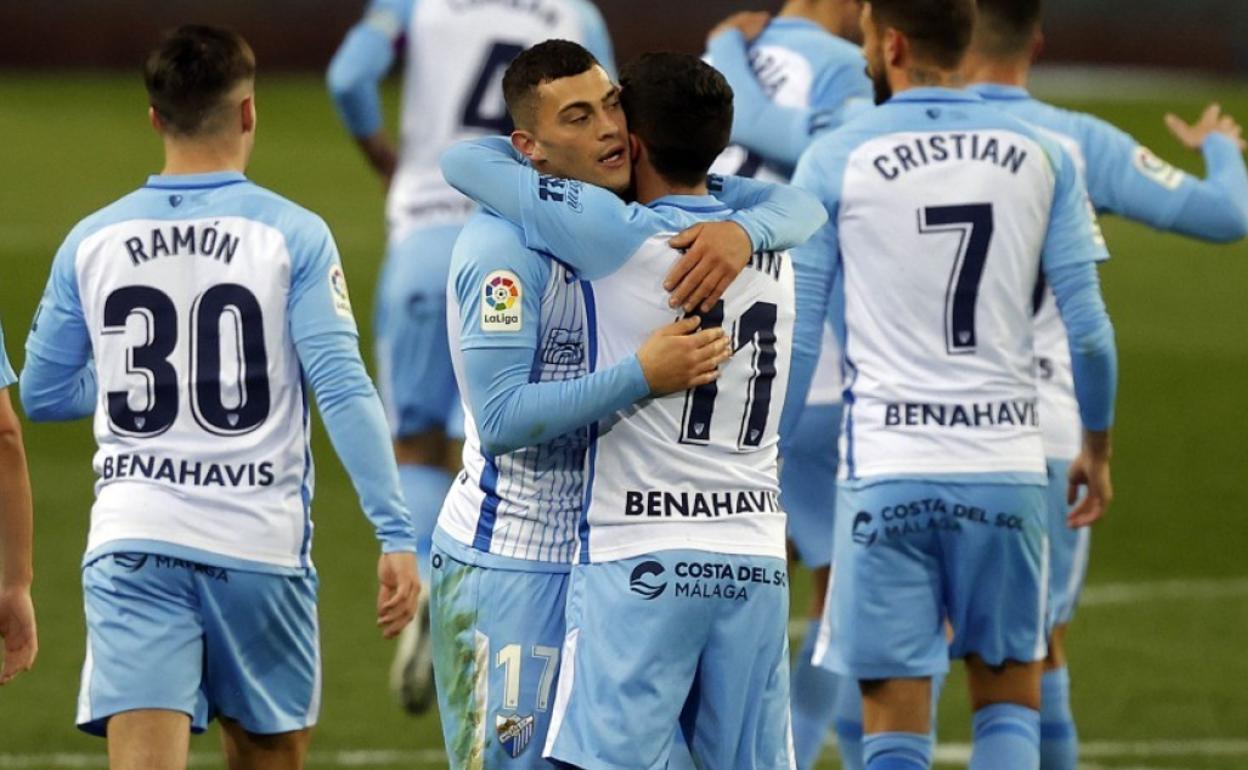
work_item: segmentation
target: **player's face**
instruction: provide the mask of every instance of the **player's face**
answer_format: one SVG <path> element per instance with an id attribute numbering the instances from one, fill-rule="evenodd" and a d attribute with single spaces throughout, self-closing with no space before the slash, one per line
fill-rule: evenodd
<path id="1" fill-rule="evenodd" d="M 581 74 L 539 85 L 536 121 L 530 136 L 530 149 L 523 150 L 539 171 L 591 183 L 622 194 L 628 190 L 631 182 L 631 164 L 626 119 L 620 103 L 620 90 L 599 65 Z"/>
<path id="2" fill-rule="evenodd" d="M 872 16 L 872 7 L 870 2 L 864 2 L 861 15 L 861 27 L 863 36 L 864 54 L 867 61 L 867 73 L 873 84 L 876 104 L 881 104 L 889 100 L 893 94 L 891 86 L 888 81 L 885 63 L 885 48 L 882 29 L 877 28 Z"/>

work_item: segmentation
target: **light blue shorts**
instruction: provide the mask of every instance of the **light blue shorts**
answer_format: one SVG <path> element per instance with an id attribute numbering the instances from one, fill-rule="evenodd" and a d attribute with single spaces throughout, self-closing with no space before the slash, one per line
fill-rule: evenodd
<path id="1" fill-rule="evenodd" d="M 614 562 L 574 566 L 568 596 L 566 641 L 546 755 L 585 770 L 660 770 L 666 767 L 673 743 L 673 725 L 679 724 L 699 767 L 741 770 L 789 770 L 791 765 L 787 631 L 788 591 L 786 565 L 782 559 L 723 555 L 704 551 L 672 550 Z"/>
<path id="2" fill-rule="evenodd" d="M 467 548 L 437 531 L 431 556 L 432 571 L 430 602 L 435 683 L 450 768 L 515 769 L 554 767 L 541 756 L 553 708 L 554 690 L 564 635 L 564 612 L 568 572 L 529 572 L 470 563 L 477 560 Z"/>
<path id="3" fill-rule="evenodd" d="M 1047 493 L 1051 558 L 1051 589 L 1050 593 L 1051 621 L 1052 625 L 1064 625 L 1071 622 L 1083 587 L 1090 551 L 1091 528 L 1071 529 L 1065 522 L 1071 507 L 1066 503 L 1067 479 L 1070 461 L 1048 459 L 1049 484 Z"/>
<path id="4" fill-rule="evenodd" d="M 321 680 L 316 601 L 316 575 L 287 576 L 226 569 L 149 553 L 121 553 L 102 556 L 83 568 L 88 644 L 78 703 L 77 726 L 88 733 L 105 736 L 109 716 L 137 709 L 165 709 L 189 714 L 192 730 L 200 733 L 217 714 L 233 719 L 253 734 L 275 734 L 314 726 L 319 711 Z"/>
<path id="5" fill-rule="evenodd" d="M 935 676 L 947 671 L 949 659 L 977 655 L 991 666 L 1009 660 L 1028 662 L 1046 657 L 1049 556 L 1047 539 L 1048 519 L 1043 485 L 959 484 L 925 481 L 891 481 L 855 488 L 842 484 L 838 496 L 838 521 L 830 592 L 814 657 L 817 664 L 860 680 Z M 948 618 L 955 636 L 947 643 L 944 626 Z"/>
<path id="6" fill-rule="evenodd" d="M 463 413 L 452 367 L 446 325 L 446 294 L 452 248 L 461 228 L 457 226 L 440 226 L 414 231 L 402 240 L 389 246 L 376 293 L 374 327 L 379 389 L 394 437 L 404 437 L 440 428 L 454 438 L 463 438 Z"/>
<path id="7" fill-rule="evenodd" d="M 838 455 L 838 440 L 842 410 L 841 404 L 808 405 L 803 411 L 791 449 L 783 458 L 780 477 L 782 500 L 788 523 L 788 536 L 803 564 L 809 568 L 827 567 L 832 560 Z"/>

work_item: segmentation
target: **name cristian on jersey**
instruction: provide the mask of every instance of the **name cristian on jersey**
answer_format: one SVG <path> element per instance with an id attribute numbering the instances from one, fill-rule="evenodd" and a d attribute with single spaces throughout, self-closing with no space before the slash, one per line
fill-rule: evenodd
<path id="1" fill-rule="evenodd" d="M 887 181 L 894 181 L 907 172 L 934 164 L 967 160 L 992 164 L 1008 170 L 1015 175 L 1019 173 L 1028 157 L 1028 150 L 993 136 L 982 136 L 976 133 L 959 133 L 951 132 L 930 134 L 899 142 L 889 151 L 875 157 L 873 164 L 880 175 Z"/>
<path id="2" fill-rule="evenodd" d="M 625 494 L 624 510 L 625 516 L 707 518 L 756 513 L 779 513 L 781 509 L 778 494 L 768 491 L 673 492 L 664 490 L 627 490 Z"/>
<path id="3" fill-rule="evenodd" d="M 184 486 L 207 487 L 215 486 L 235 488 L 242 487 L 271 487 L 275 480 L 273 462 L 267 461 L 256 463 L 209 463 L 187 459 L 178 459 L 138 453 L 123 453 L 104 457 L 101 476 L 104 481 L 140 478 L 167 482 Z"/>
<path id="4" fill-rule="evenodd" d="M 910 402 L 897 402 L 884 404 L 885 426 L 971 428 L 1006 426 L 1038 427 L 1037 399 L 1023 399 L 992 402 L 953 404 Z"/>
<path id="5" fill-rule="evenodd" d="M 146 238 L 139 236 L 128 238 L 124 244 L 132 264 L 136 266 L 160 257 L 195 256 L 207 257 L 230 264 L 240 244 L 240 237 L 219 229 L 219 221 L 211 224 L 194 224 L 172 225 L 152 229 Z"/>

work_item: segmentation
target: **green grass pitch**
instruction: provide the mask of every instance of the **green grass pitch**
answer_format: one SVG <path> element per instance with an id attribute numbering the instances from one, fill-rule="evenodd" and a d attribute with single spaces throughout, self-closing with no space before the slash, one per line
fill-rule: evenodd
<path id="1" fill-rule="evenodd" d="M 1098 599 L 1082 609 L 1072 633 L 1074 706 L 1092 767 L 1162 770 L 1227 768 L 1248 766 L 1248 660 L 1241 651 L 1248 634 L 1248 443 L 1248 302 L 1248 244 L 1213 248 L 1110 219 L 1104 225 L 1115 259 L 1102 271 L 1122 358 L 1115 475 L 1118 497 L 1110 517 L 1096 529 L 1089 581 Z M 146 125 L 145 102 L 138 76 L 0 74 L 0 170 L 0 311 L 11 359 L 20 368 L 26 331 L 58 243 L 77 220 L 141 184 L 160 164 L 160 145 Z M 77 733 L 72 724 L 84 641 L 78 570 L 91 502 L 91 428 L 79 424 L 26 426 L 36 502 L 36 585 L 42 647 L 37 669 L 0 691 L 0 767 L 101 766 L 104 743 Z M 439 767 L 437 715 L 414 719 L 401 715 L 384 690 L 390 649 L 373 627 L 375 545 L 348 484 L 318 425 L 315 452 L 320 462 L 315 510 L 325 674 L 324 707 L 313 747 L 316 767 L 369 761 L 373 767 Z M 259 82 L 259 140 L 250 177 L 322 214 L 337 234 L 365 341 L 369 339 L 371 295 L 383 248 L 382 191 L 334 118 L 317 77 L 274 76 Z M 1200 158 L 1183 150 L 1167 135 L 1159 117 L 1167 107 L 1193 117 L 1211 96 L 1242 118 L 1248 118 L 1248 89 L 1158 95 L 1173 102 L 1078 103 L 1125 126 L 1163 155 L 1201 174 Z M 941 711 L 941 742 L 965 744 L 969 733 L 962 679 L 953 675 Z M 212 732 L 192 741 L 198 767 L 221 767 Z M 801 610 L 809 601 L 805 579 L 797 575 L 792 606 Z"/>

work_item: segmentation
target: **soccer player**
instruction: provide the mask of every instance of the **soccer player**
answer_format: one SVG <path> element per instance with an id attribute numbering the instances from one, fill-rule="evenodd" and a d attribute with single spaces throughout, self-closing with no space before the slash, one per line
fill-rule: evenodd
<path id="1" fill-rule="evenodd" d="M 347 34 L 328 71 L 328 86 L 340 117 L 388 188 L 387 211 L 388 246 L 375 301 L 375 339 L 381 392 L 387 411 L 406 502 L 413 515 L 419 539 L 421 570 L 427 570 L 430 537 L 453 472 L 459 465 L 459 442 L 463 437 L 463 417 L 446 340 L 446 288 L 452 245 L 474 206 L 443 182 L 437 163 L 440 153 L 459 139 L 511 131 L 499 83 L 507 64 L 523 49 L 546 38 L 559 37 L 582 42 L 611 70 L 612 52 L 605 25 L 595 6 L 587 0 L 544 0 L 521 3 L 483 3 L 454 0 L 371 0 L 363 19 Z M 401 637 L 391 672 L 391 689 L 411 713 L 423 712 L 433 701 L 426 594 L 417 621 Z M 405 37 L 406 53 L 401 119 L 401 142 L 397 152 L 383 127 L 378 85 L 394 62 L 396 45 Z"/>
<path id="2" fill-rule="evenodd" d="M 861 49 L 861 0 L 788 0 L 774 19 L 764 13 L 745 12 L 733 15 L 712 30 L 709 37 L 710 61 L 724 73 L 734 92 L 734 140 L 756 142 L 748 147 L 733 145 L 713 164 L 712 171 L 788 180 L 798 156 L 818 134 L 854 112 L 872 106 L 872 91 Z M 836 675 L 813 665 L 811 658 L 826 593 L 831 559 L 837 458 L 836 450 L 842 407 L 842 383 L 835 335 L 829 325 L 825 328 L 819 368 L 803 418 L 781 464 L 782 501 L 788 518 L 788 537 L 797 555 L 811 571 L 813 587 L 808 628 L 794 662 L 792 678 L 792 713 L 795 755 L 799 770 L 809 770 L 817 761 L 830 725 L 835 721 L 843 765 L 860 768 L 861 703 L 855 686 L 838 693 Z M 777 129 L 799 109 L 808 116 L 789 123 L 795 130 Z M 790 110 L 777 117 L 778 106 Z"/>
<path id="3" fill-rule="evenodd" d="M 788 767 L 787 582 L 784 560 L 784 519 L 777 500 L 776 433 L 791 342 L 792 273 L 786 253 L 760 250 L 719 300 L 701 306 L 702 324 L 728 329 L 735 352 L 718 381 L 681 393 L 648 400 L 591 425 L 584 513 L 575 531 L 576 561 L 568 590 L 567 630 L 546 756 L 576 767 L 662 767 L 672 747 L 672 726 L 679 721 L 700 767 Z M 731 217 L 733 212 L 708 194 L 706 170 L 727 144 L 731 121 L 731 91 L 719 73 L 692 56 L 651 53 L 626 69 L 621 90 L 630 125 L 637 207 L 625 208 L 608 192 L 571 180 L 552 199 L 547 179 L 500 154 L 470 180 L 448 180 L 523 228 L 526 242 L 564 262 L 596 253 L 599 266 L 583 272 L 591 372 L 605 371 L 628 358 L 653 327 L 671 321 L 673 311 L 662 291 L 663 277 L 679 257 L 668 243 L 671 234 L 691 225 Z M 802 198 L 792 218 L 806 236 L 822 222 L 822 212 Z M 593 715 L 628 715 L 607 725 Z"/>
<path id="4" fill-rule="evenodd" d="M 1231 242 L 1248 236 L 1248 177 L 1242 153 L 1244 146 L 1239 125 L 1212 105 L 1193 127 L 1170 115 L 1166 121 L 1181 143 L 1204 154 L 1209 177 L 1199 180 L 1166 163 L 1121 130 L 1095 117 L 1053 107 L 1031 98 L 1026 89 L 1031 63 L 1043 44 L 1041 0 L 978 0 L 978 18 L 972 44 L 963 69 L 972 90 L 991 103 L 1047 131 L 1068 150 L 1083 171 L 1093 205 L 1100 211 L 1115 213 L 1160 229 L 1217 242 Z M 1036 364 L 1049 484 L 1049 533 L 1051 545 L 1052 629 L 1042 682 L 1041 765 L 1044 770 L 1073 770 L 1077 765 L 1078 740 L 1070 704 L 1070 687 L 1065 640 L 1083 582 L 1089 552 L 1090 530 L 1068 528 L 1064 482 L 1068 467 L 1079 451 L 1079 418 L 1071 371 L 1071 357 L 1051 290 L 1042 291 L 1036 311 Z"/>
<path id="5" fill-rule="evenodd" d="M 799 165 L 794 183 L 818 193 L 829 213 L 829 225 L 796 254 L 798 314 L 791 393 L 796 404 L 809 386 L 817 349 L 812 339 L 832 301 L 842 322 L 847 380 L 832 583 L 815 662 L 858 680 L 864 697 L 864 751 L 867 770 L 915 770 L 931 764 L 930 679 L 946 671 L 950 657 L 965 659 L 974 711 L 971 768 L 1036 768 L 1039 762 L 1040 678 L 1045 651 L 1048 560 L 1044 460 L 1032 359 L 1031 301 L 1039 275 L 1052 287 L 1070 338 L 1076 391 L 1085 430 L 1081 454 L 1071 465 L 1068 494 L 1085 485 L 1088 491 L 1069 519 L 1086 526 L 1102 514 L 1111 497 L 1108 462 L 1116 376 L 1113 334 L 1099 291 L 1094 263 L 1106 255 L 1077 171 L 1070 157 L 1033 128 L 954 88 L 975 18 L 974 0 L 872 0 L 863 9 L 866 54 L 880 107 L 815 142 Z"/>
<path id="6" fill-rule="evenodd" d="M 395 637 L 414 615 L 418 589 L 413 526 L 404 506 L 381 403 L 359 357 L 355 324 L 334 239 L 322 219 L 244 177 L 256 136 L 255 59 L 247 43 L 235 33 L 215 27 L 183 26 L 165 37 L 144 64 L 150 121 L 164 143 L 165 167 L 142 187 L 83 220 L 72 230 L 56 256 L 27 344 L 21 399 L 32 420 L 62 420 L 94 415 L 97 483 L 83 573 L 88 640 L 76 723 L 83 731 L 106 736 L 113 768 L 185 768 L 190 731 L 201 732 L 213 715 L 220 717 L 228 763 L 237 768 L 300 767 L 319 710 L 321 674 L 316 609 L 317 577 L 310 558 L 313 467 L 305 379 L 314 391 L 330 437 L 379 539 L 377 621 L 386 637 Z"/>
<path id="7" fill-rule="evenodd" d="M 583 471 L 589 424 L 652 395 L 708 384 L 728 351 L 719 328 L 680 337 L 697 326 L 697 318 L 680 320 L 641 342 L 638 352 L 587 376 L 588 353 L 582 288 L 568 267 L 526 247 L 522 230 L 491 214 L 479 214 L 464 229 L 452 260 L 452 346 L 469 413 L 464 478 L 449 494 L 434 535 L 432 607 L 440 710 L 453 767 L 482 755 L 487 766 L 550 766 L 540 755 L 546 737 L 564 629 L 564 601 L 584 492 Z M 503 84 L 517 128 L 512 141 L 530 153 L 538 170 L 590 182 L 623 194 L 630 186 L 631 168 L 626 122 L 617 88 L 587 50 L 569 41 L 551 40 L 526 50 L 509 66 Z M 720 196 L 746 207 L 771 198 L 780 208 L 740 211 L 730 223 L 708 223 L 695 231 L 694 255 L 720 232 L 738 257 L 727 277 L 745 267 L 755 242 L 765 246 L 794 229 L 794 206 L 813 210 L 802 193 L 746 180 L 725 179 Z M 519 157 L 504 139 L 453 148 L 442 158 L 448 180 L 470 191 L 479 188 L 519 189 Z M 610 250 L 569 253 L 566 264 L 579 274 L 609 270 Z M 539 197 L 579 200 L 580 187 L 555 176 L 541 176 Z M 639 207 L 607 195 L 616 216 L 627 219 Z M 519 203 L 512 192 L 509 211 L 519 219 Z M 722 281 L 711 271 L 703 280 L 715 287 Z M 802 225 L 795 241 L 809 234 Z M 486 729 L 498 738 L 486 742 Z"/>
<path id="8" fill-rule="evenodd" d="M 4 643 L 3 666 L 0 670 L 0 685 L 6 684 L 33 666 L 38 650 L 35 614 L 30 591 L 33 579 L 32 554 L 33 515 L 31 493 L 20 423 L 13 406 L 7 389 L 18 380 L 5 352 L 3 332 L 0 328 L 0 560 L 0 639 Z"/>

